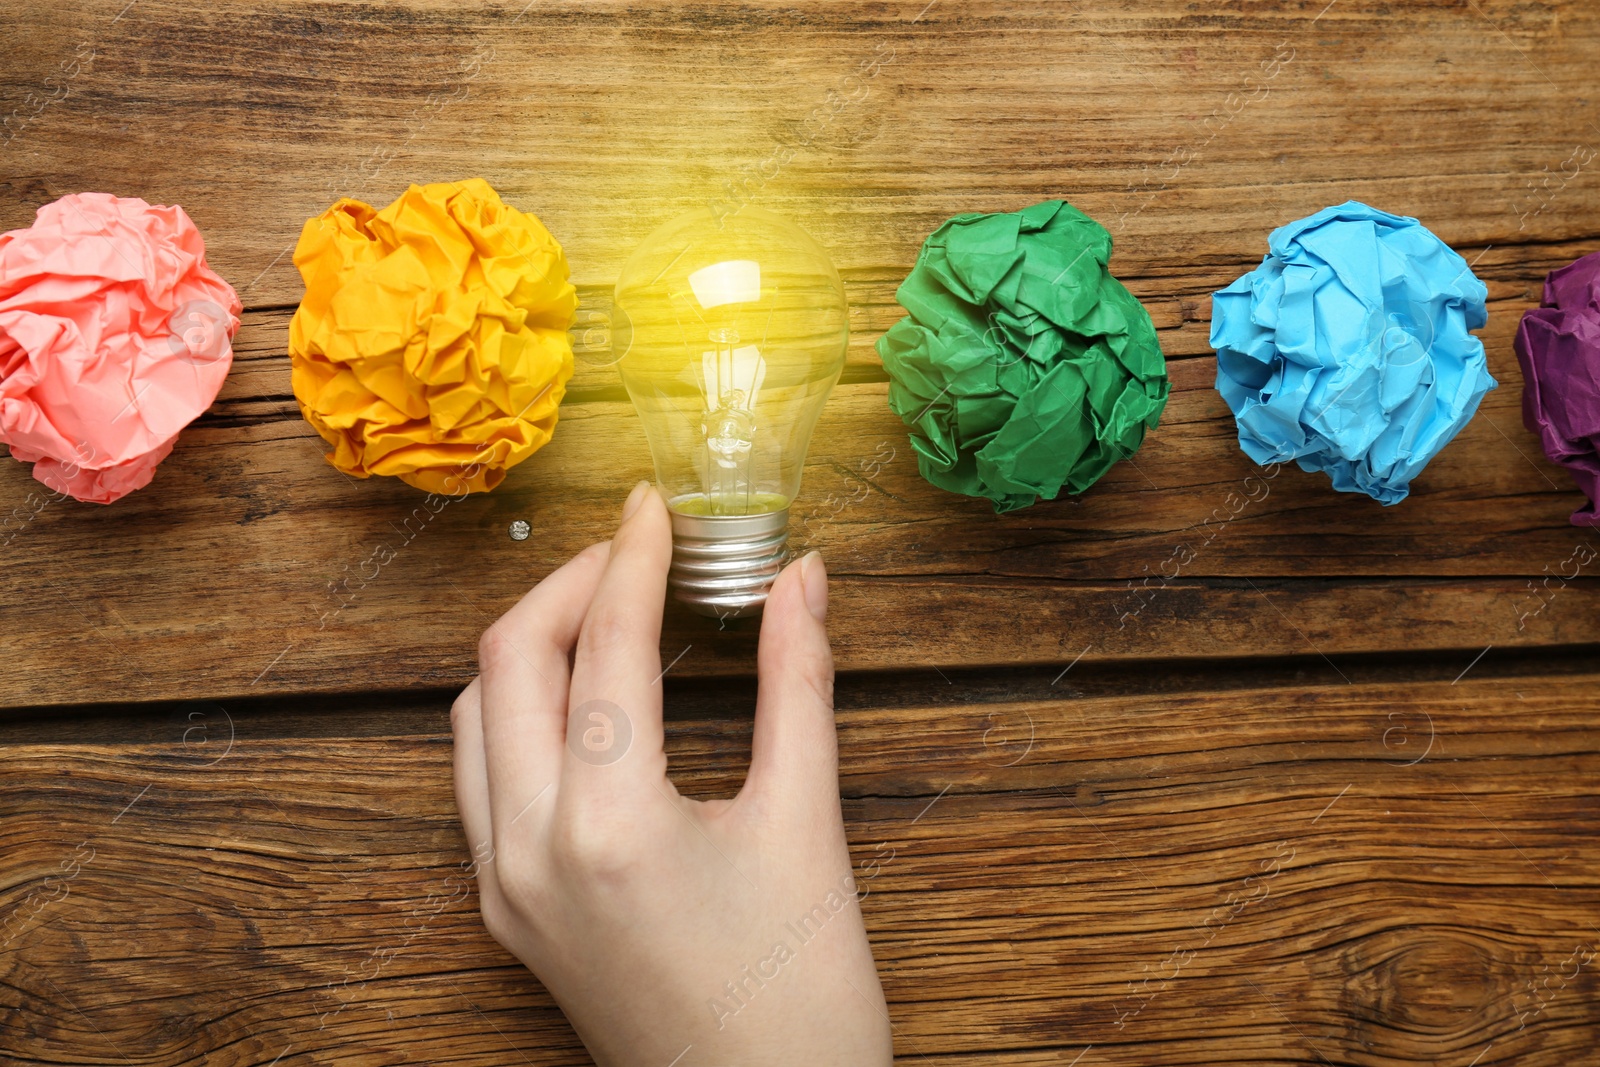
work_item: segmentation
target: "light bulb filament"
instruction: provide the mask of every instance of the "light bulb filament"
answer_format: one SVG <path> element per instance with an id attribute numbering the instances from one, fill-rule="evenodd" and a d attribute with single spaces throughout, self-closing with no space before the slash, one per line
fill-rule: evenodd
<path id="1" fill-rule="evenodd" d="M 749 514 L 752 485 L 750 466 L 755 446 L 756 428 L 755 401 L 766 375 L 766 362 L 755 345 L 740 346 L 740 333 L 732 325 L 710 328 L 707 338 L 716 348 L 701 355 L 701 382 L 706 400 L 701 429 L 707 449 L 704 482 L 710 514 L 730 515 Z"/>

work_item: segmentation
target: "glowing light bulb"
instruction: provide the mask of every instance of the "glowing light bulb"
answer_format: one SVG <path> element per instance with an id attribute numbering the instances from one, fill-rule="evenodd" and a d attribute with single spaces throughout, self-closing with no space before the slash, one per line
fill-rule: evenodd
<path id="1" fill-rule="evenodd" d="M 641 419 L 674 524 L 674 558 L 670 581 L 676 597 L 702 613 L 730 618 L 759 611 L 784 558 L 789 506 L 798 494 L 806 451 L 825 400 L 842 371 L 848 337 L 847 307 L 841 280 L 824 250 L 802 230 L 767 211 L 747 206 L 724 216 L 702 208 L 667 222 L 647 238 L 628 259 L 615 286 L 612 333 L 621 376 Z"/>

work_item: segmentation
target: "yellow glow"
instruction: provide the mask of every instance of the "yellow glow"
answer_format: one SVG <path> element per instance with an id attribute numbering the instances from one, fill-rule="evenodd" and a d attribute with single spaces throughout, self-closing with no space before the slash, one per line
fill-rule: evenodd
<path id="1" fill-rule="evenodd" d="M 849 317 L 841 283 L 824 250 L 794 225 L 758 208 L 747 207 L 723 217 L 702 208 L 666 223 L 642 243 L 622 270 L 613 299 L 618 316 L 630 324 L 631 337 L 617 367 L 641 418 L 655 461 L 657 480 L 670 499 L 720 516 L 758 514 L 796 496 L 812 431 L 827 396 L 843 368 Z"/>
<path id="2" fill-rule="evenodd" d="M 761 298 L 761 268 L 758 262 L 751 260 L 728 260 L 699 269 L 689 275 L 688 280 L 697 301 L 704 310 L 730 304 L 758 302 Z"/>

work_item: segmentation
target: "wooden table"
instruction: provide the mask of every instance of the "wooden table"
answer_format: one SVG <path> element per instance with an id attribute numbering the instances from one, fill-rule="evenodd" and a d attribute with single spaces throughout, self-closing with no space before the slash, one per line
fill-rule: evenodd
<path id="1" fill-rule="evenodd" d="M 611 527 L 628 487 L 651 468 L 600 329 L 620 261 L 656 223 L 733 185 L 811 231 L 835 255 L 853 302 L 850 363 L 819 430 L 796 515 L 832 568 L 845 813 L 902 1061 L 941 1064 L 1571 1064 L 1600 1062 L 1600 588 L 1597 534 L 1567 525 L 1580 496 L 1521 425 L 1512 332 L 1548 270 L 1600 247 L 1600 173 L 1580 161 L 1600 146 L 1600 10 L 1588 0 L 1377 0 L 701 3 L 681 7 L 561 0 L 405 3 L 7 3 L 0 228 L 28 225 L 34 208 L 70 191 L 102 190 L 185 206 L 247 306 L 229 383 L 145 489 L 106 509 L 64 501 L 34 512 L 27 468 L 0 461 L 0 503 L 25 509 L 0 555 L 5 590 L 0 685 L 0 1060 L 31 1064 L 585 1064 L 587 1057 L 539 984 L 488 938 L 454 876 L 467 857 L 450 792 L 448 703 L 473 673 L 476 634 L 532 583 Z M 580 292 L 579 365 L 555 440 L 497 489 L 407 526 L 420 494 L 393 480 L 354 481 L 329 468 L 290 395 L 286 327 L 302 290 L 288 253 L 303 221 L 342 194 L 384 205 L 409 184 L 477 175 L 544 221 L 566 246 Z M 1013 209 L 1064 196 L 1113 231 L 1114 269 L 1151 310 L 1170 364 L 1173 398 L 1142 451 L 1086 494 L 1003 516 L 922 482 L 871 345 L 899 313 L 892 296 L 927 232 L 954 212 Z M 1270 228 L 1350 197 L 1421 218 L 1472 263 L 1490 289 L 1489 360 L 1500 386 L 1400 506 L 1386 509 L 1293 468 L 1262 484 L 1212 386 L 1208 295 L 1259 261 Z M 754 635 L 671 611 L 664 639 L 673 778 L 696 796 L 735 791 L 749 751 Z M 396 557 L 375 576 L 361 564 L 385 543 Z"/>

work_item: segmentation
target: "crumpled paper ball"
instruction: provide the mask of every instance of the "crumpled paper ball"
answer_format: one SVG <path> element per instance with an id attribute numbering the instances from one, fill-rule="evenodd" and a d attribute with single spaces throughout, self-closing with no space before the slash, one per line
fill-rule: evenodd
<path id="1" fill-rule="evenodd" d="M 234 290 L 206 265 L 203 238 L 183 209 L 100 193 L 71 194 L 38 209 L 33 226 L 0 234 L 0 437 L 16 460 L 33 463 L 33 477 L 56 491 L 86 502 L 107 504 L 150 483 L 157 465 L 171 452 L 178 433 L 211 405 L 228 373 L 241 305 Z"/>
<path id="2" fill-rule="evenodd" d="M 927 238 L 915 267 L 896 293 L 908 314 L 877 341 L 877 350 L 890 377 L 889 406 L 907 424 L 922 476 L 935 485 L 960 494 L 991 499 L 997 512 L 1016 510 L 1066 491 L 1081 494 L 1117 461 L 1132 456 L 1164 407 L 1170 386 L 1153 324 L 1139 301 L 1107 271 L 1112 239 L 1103 226 L 1059 199 L 1006 214 L 959 214 Z"/>
<path id="3" fill-rule="evenodd" d="M 1414 218 L 1395 216 L 1352 200 L 1272 231 L 1263 264 L 1214 295 L 1210 343 L 1217 351 L 1217 388 L 1235 415 L 1241 448 L 1257 463 L 1296 461 L 1304 471 L 1327 471 L 1337 491 L 1360 491 L 1389 506 L 1407 497 L 1410 481 L 1468 423 L 1486 392 L 1496 387 L 1480 340 L 1468 332 L 1486 325 L 1486 289 L 1464 260 Z"/>
<path id="4" fill-rule="evenodd" d="M 305 224 L 293 257 L 307 289 L 290 327 L 293 390 L 304 417 L 334 449 L 326 458 L 338 469 L 357 477 L 392 475 L 424 491 L 457 496 L 489 490 L 550 439 L 574 360 L 568 330 L 578 301 L 562 248 L 537 218 L 508 206 L 483 179 L 411 187 L 381 212 L 347 197 Z"/>
<path id="5" fill-rule="evenodd" d="M 1551 273 L 1545 283 L 1542 306 L 1525 312 L 1515 338 L 1515 348 L 1524 377 L 1523 416 L 1526 427 L 1538 435 L 1548 459 L 1567 468 L 1590 503 L 1570 516 L 1574 525 L 1600 527 L 1600 253 L 1593 253 Z"/>

